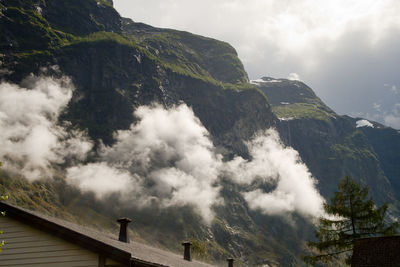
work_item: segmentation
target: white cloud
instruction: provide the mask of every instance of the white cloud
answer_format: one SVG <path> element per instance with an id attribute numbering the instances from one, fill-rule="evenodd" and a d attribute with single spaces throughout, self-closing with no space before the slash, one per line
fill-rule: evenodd
<path id="1" fill-rule="evenodd" d="M 109 161 L 123 165 L 154 183 L 151 194 L 159 196 L 162 200 L 162 204 L 166 206 L 191 204 L 197 207 L 205 219 L 210 220 L 212 214 L 211 209 L 212 205 L 221 201 L 219 197 L 220 187 L 213 185 L 217 182 L 219 165 L 221 164 L 221 157 L 214 153 L 213 145 L 208 136 L 208 132 L 202 125 L 191 109 L 184 104 L 167 110 L 158 105 L 152 107 L 144 106 L 138 108 L 134 115 L 140 120 L 137 125 L 132 125 L 130 130 L 117 132 L 116 137 L 117 142 L 113 147 L 106 149 L 103 155 Z"/>
<path id="2" fill-rule="evenodd" d="M 400 129 L 400 103 L 396 103 L 393 107 L 393 108 L 391 112 L 384 115 L 384 120 L 385 124 L 396 129 Z"/>
<path id="3" fill-rule="evenodd" d="M 243 194 L 250 208 L 254 210 L 261 210 L 263 213 L 271 215 L 276 215 L 293 212 L 296 210 L 293 204 L 295 201 L 294 196 L 291 194 L 276 190 L 270 193 L 264 193 L 261 189 L 257 189 L 252 191 L 244 193 Z"/>
<path id="4" fill-rule="evenodd" d="M 378 121 L 385 125 L 396 129 L 400 129 L 400 103 L 395 102 L 399 100 L 395 98 L 397 97 L 392 97 L 390 103 L 394 103 L 390 105 L 383 105 L 374 103 L 373 106 L 374 106 L 374 110 L 370 113 L 355 113 L 351 115 L 354 117 L 364 117 L 370 120 L 374 121 Z M 362 125 L 365 126 L 369 126 L 367 125 Z"/>
<path id="5" fill-rule="evenodd" d="M 386 125 L 391 127 L 395 129 L 400 129 L 400 116 L 398 115 L 389 114 L 384 117 L 384 120 Z"/>
<path id="6" fill-rule="evenodd" d="M 373 107 L 376 111 L 380 112 L 381 110 L 381 104 L 375 103 L 373 103 Z"/>
<path id="7" fill-rule="evenodd" d="M 4 168 L 9 171 L 20 174 L 31 180 L 52 176 L 51 164 L 62 163 L 69 159 L 82 159 L 91 148 L 92 144 L 84 134 L 76 130 L 68 133 L 64 127 L 57 124 L 59 115 L 66 107 L 72 96 L 73 86 L 68 78 L 55 79 L 47 77 L 38 77 L 31 75 L 23 81 L 21 86 L 4 82 L 0 84 L 0 144 L 0 159 L 4 164 Z"/>
<path id="8" fill-rule="evenodd" d="M 299 74 L 295 73 L 289 73 L 288 77 L 286 77 L 290 80 L 299 81 L 301 81 L 300 76 Z"/>
<path id="9" fill-rule="evenodd" d="M 90 163 L 86 165 L 78 165 L 67 169 L 68 182 L 79 187 L 84 192 L 94 192 L 97 198 L 104 198 L 114 193 L 121 194 L 123 198 L 128 199 L 130 194 L 138 193 L 141 189 L 140 183 L 128 171 L 115 168 L 108 166 L 104 161 L 99 163 Z"/>
<path id="10" fill-rule="evenodd" d="M 114 135 L 116 142 L 112 147 L 104 146 L 99 154 L 99 162 L 68 168 L 68 181 L 85 191 L 93 191 L 99 199 L 114 193 L 120 193 L 122 201 L 129 201 L 140 207 L 157 204 L 161 207 L 183 206 L 187 205 L 192 206 L 197 213 L 201 215 L 206 223 L 210 223 L 214 216 L 213 206 L 222 204 L 220 178 L 225 177 L 241 185 L 248 184 L 260 177 L 267 183 L 277 183 L 277 187 L 271 192 L 262 192 L 256 188 L 249 192 L 243 190 L 243 194 L 251 209 L 261 209 L 265 214 L 282 215 L 297 212 L 306 216 L 319 216 L 323 200 L 315 188 L 315 182 L 295 150 L 283 147 L 275 130 L 269 130 L 256 136 L 247 143 L 252 159 L 248 160 L 238 157 L 224 163 L 221 155 L 217 153 L 207 131 L 190 108 L 183 104 L 167 109 L 159 105 L 139 107 L 134 114 L 138 119 L 137 124 L 132 124 L 129 130 L 117 131 Z"/>
<path id="11" fill-rule="evenodd" d="M 246 160 L 240 157 L 236 157 L 230 162 L 226 163 L 225 170 L 237 183 L 250 185 L 255 181 L 260 180 L 274 186 L 273 190 L 269 192 L 264 192 L 259 189 L 252 190 L 243 194 L 251 209 L 260 209 L 263 213 L 272 215 L 283 214 L 287 214 L 295 211 L 306 216 L 317 216 L 322 215 L 322 205 L 324 200 L 315 187 L 316 181 L 312 176 L 305 164 L 302 163 L 297 151 L 289 147 L 284 147 L 276 130 L 270 129 L 266 131 L 258 134 L 250 141 L 247 144 L 252 160 Z"/>
<path id="12" fill-rule="evenodd" d="M 396 85 L 392 85 L 391 90 L 394 94 L 398 94 L 398 89 Z"/>
<path id="13" fill-rule="evenodd" d="M 130 179 L 135 181 L 134 189 L 143 184 L 148 186 L 139 190 L 135 189 L 135 194 L 140 193 L 139 201 L 141 205 L 152 203 L 157 202 L 164 207 L 188 205 L 194 206 L 196 210 L 202 215 L 206 222 L 210 222 L 214 215 L 212 209 L 213 205 L 223 203 L 219 195 L 220 188 L 217 184 L 218 174 L 221 162 L 221 156 L 215 153 L 213 145 L 209 138 L 207 131 L 186 105 L 182 105 L 166 109 L 159 105 L 153 106 L 142 106 L 137 109 L 134 114 L 139 120 L 137 124 L 131 125 L 130 129 L 116 132 L 115 137 L 116 143 L 110 147 L 103 147 L 100 157 L 103 162 L 100 169 L 98 165 L 88 165 L 75 168 L 69 170 L 69 180 L 84 190 L 92 190 L 100 197 L 106 194 L 107 186 L 110 180 L 104 179 L 102 175 L 97 175 L 97 171 L 116 173 L 110 175 L 115 181 L 122 180 L 122 185 L 111 188 L 111 192 L 115 192 L 117 187 L 124 190 L 128 188 L 124 185 L 129 179 L 125 171 L 129 171 L 131 175 Z M 91 187 L 81 183 L 71 175 L 85 171 L 86 179 L 97 186 Z M 96 169 L 91 171 L 91 166 Z"/>
<path id="14" fill-rule="evenodd" d="M 379 29 L 400 24 L 396 18 L 394 10 L 397 6 L 395 1 L 376 2 L 371 0 L 345 1 L 346 0 L 320 2 L 316 0 L 290 1 L 272 1 L 254 0 L 250 2 L 245 2 L 237 0 L 231 1 L 226 0 L 216 1 L 206 0 L 201 3 L 193 0 L 168 0 L 161 2 L 151 0 L 144 3 L 139 0 L 115 0 L 114 5 L 123 16 L 130 17 L 137 21 L 146 22 L 156 26 L 175 28 L 218 37 L 224 40 L 233 39 L 235 31 L 244 34 L 242 38 L 235 37 L 236 42 L 244 42 L 244 38 L 250 37 L 248 42 L 254 41 L 258 42 L 262 39 L 279 43 L 283 49 L 301 49 L 311 44 L 313 40 L 320 38 L 328 40 L 335 40 L 349 27 L 366 18 L 370 19 L 369 26 L 373 31 L 375 39 L 383 33 Z M 149 15 L 149 9 L 153 10 Z"/>

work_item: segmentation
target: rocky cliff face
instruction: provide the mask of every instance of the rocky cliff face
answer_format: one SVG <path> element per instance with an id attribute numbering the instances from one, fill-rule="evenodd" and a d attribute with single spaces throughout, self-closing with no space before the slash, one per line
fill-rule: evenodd
<path id="1" fill-rule="evenodd" d="M 375 128 L 368 127 L 364 127 L 361 129 L 367 138 L 377 156 L 381 168 L 387 178 L 390 182 L 396 198 L 398 201 L 400 198 L 400 178 L 400 160 L 399 156 L 400 142 L 400 132 L 391 128 L 385 127 L 379 125 Z"/>
<path id="2" fill-rule="evenodd" d="M 3 14 L 2 18 L 3 57 L 2 68 L 7 69 L 2 78 L 18 83 L 30 73 L 39 73 L 42 68 L 58 65 L 61 73 L 71 76 L 77 88 L 74 98 L 79 100 L 72 103 L 66 118 L 89 130 L 90 136 L 95 139 L 101 139 L 107 144 L 112 142 L 112 132 L 118 129 L 126 129 L 133 121 L 132 111 L 135 107 L 156 101 L 167 106 L 183 101 L 192 107 L 196 114 L 216 139 L 216 143 L 225 143 L 243 153 L 243 146 L 236 141 L 249 137 L 255 130 L 267 127 L 274 123 L 267 100 L 255 87 L 246 83 L 247 75 L 235 51 L 229 44 L 184 32 L 158 29 L 121 18 L 111 6 L 101 1 L 78 1 L 74 2 L 56 1 L 22 1 L 12 5 L 7 2 L 2 3 Z M 23 32 L 19 33 L 18 30 L 32 31 L 32 26 L 27 28 L 28 23 L 46 31 L 30 38 Z M 38 26 L 34 23 L 38 20 L 42 23 Z M 24 16 L 19 21 L 18 16 Z"/>

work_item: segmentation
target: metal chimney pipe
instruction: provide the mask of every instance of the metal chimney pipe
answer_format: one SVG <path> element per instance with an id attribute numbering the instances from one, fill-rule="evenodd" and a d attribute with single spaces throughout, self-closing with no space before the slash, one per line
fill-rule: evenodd
<path id="1" fill-rule="evenodd" d="M 233 260 L 233 258 L 229 258 L 227 259 L 228 263 L 228 267 L 233 267 L 234 258 Z"/>
<path id="2" fill-rule="evenodd" d="M 183 242 L 182 244 L 184 247 L 184 260 L 191 261 L 191 249 L 190 251 L 191 242 Z"/>
<path id="3" fill-rule="evenodd" d="M 121 218 L 116 221 L 119 223 L 120 223 L 120 227 L 119 238 L 118 240 L 122 242 L 129 243 L 129 238 L 127 228 L 127 226 L 132 220 L 128 218 Z"/>

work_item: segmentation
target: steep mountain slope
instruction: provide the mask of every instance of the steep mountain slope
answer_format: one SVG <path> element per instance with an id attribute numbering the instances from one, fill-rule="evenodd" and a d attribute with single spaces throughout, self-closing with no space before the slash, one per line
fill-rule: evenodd
<path id="1" fill-rule="evenodd" d="M 82 92 L 83 98 L 75 102 L 66 116 L 69 120 L 84 122 L 83 128 L 88 128 L 90 136 L 94 139 L 100 138 L 107 143 L 112 142 L 112 131 L 127 128 L 133 120 L 132 113 L 134 107 L 155 101 L 170 105 L 182 100 L 194 109 L 195 113 L 211 133 L 229 146 L 236 146 L 239 151 L 244 149 L 232 143 L 232 138 L 240 139 L 236 136 L 230 137 L 240 122 L 247 124 L 248 134 L 239 138 L 249 138 L 254 131 L 273 124 L 273 118 L 267 102 L 256 88 L 246 83 L 247 75 L 234 49 L 226 43 L 184 32 L 169 30 L 159 30 L 123 19 L 125 26 L 121 29 L 119 16 L 110 5 L 100 1 L 71 2 L 59 1 L 22 1 L 10 5 L 8 1 L 2 1 L 2 36 L 3 58 L 2 62 L 3 78 L 18 83 L 30 73 L 39 73 L 42 67 L 58 64 L 61 73 L 71 76 L 78 92 Z M 24 32 L 19 33 L 18 30 L 29 30 L 35 36 L 29 36 Z M 205 92 L 199 95 L 200 99 L 191 96 L 199 91 Z M 67 27 L 63 24 L 71 20 L 75 22 Z M 227 108 L 233 104 L 239 107 L 233 109 Z M 220 116 L 224 120 L 215 120 L 215 116 Z M 115 34 L 119 31 L 124 31 L 123 35 Z M 253 104 L 246 104 L 245 98 Z M 89 109 L 90 113 L 82 112 Z M 75 13 L 75 8 L 81 11 Z M 81 98 L 75 94 L 75 99 Z"/>
<path id="2" fill-rule="evenodd" d="M 391 128 L 379 126 L 374 128 L 370 127 L 362 127 L 361 129 L 367 137 L 375 152 L 380 163 L 381 168 L 389 180 L 392 186 L 396 199 L 400 199 L 400 160 L 399 156 L 400 146 L 400 132 Z"/>

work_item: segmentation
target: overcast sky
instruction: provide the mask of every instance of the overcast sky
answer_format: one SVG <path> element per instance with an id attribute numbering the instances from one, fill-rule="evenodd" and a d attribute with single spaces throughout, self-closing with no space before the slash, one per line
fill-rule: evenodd
<path id="1" fill-rule="evenodd" d="M 235 47 L 251 79 L 267 76 L 278 78 L 286 78 L 291 73 L 295 73 L 307 84 L 332 108 L 338 113 L 364 117 L 382 122 L 400 130 L 400 0 L 295 0 L 156 0 L 114 0 L 114 5 L 121 15 L 153 26 L 183 30 L 229 42 Z"/>

